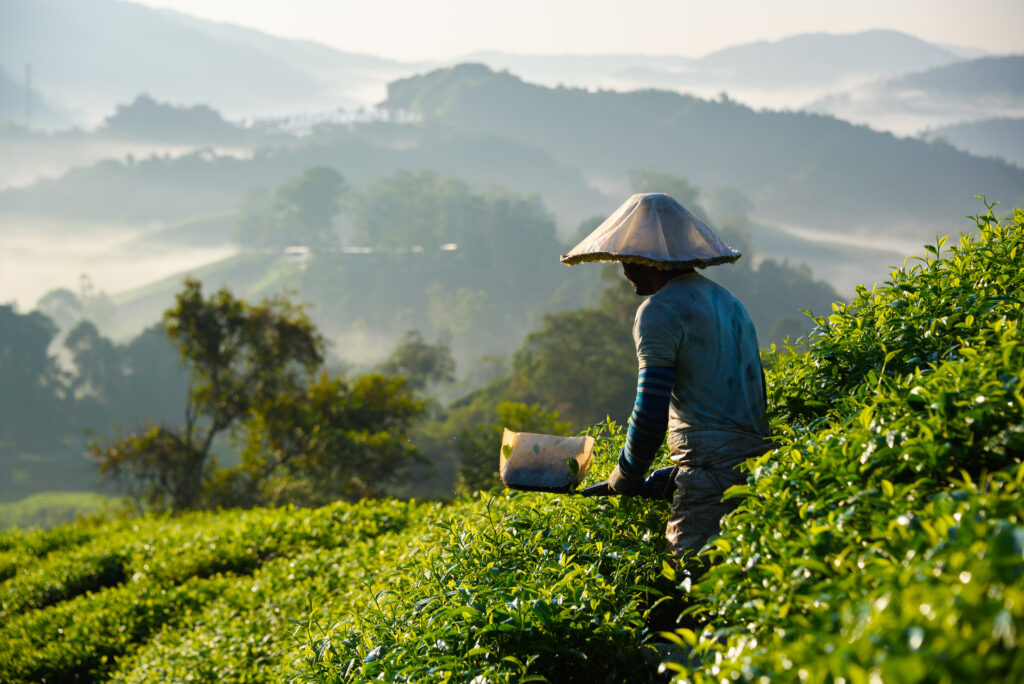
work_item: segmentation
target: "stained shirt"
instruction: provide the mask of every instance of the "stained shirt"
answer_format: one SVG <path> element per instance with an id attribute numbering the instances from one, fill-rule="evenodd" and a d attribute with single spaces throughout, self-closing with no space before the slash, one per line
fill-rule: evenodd
<path id="1" fill-rule="evenodd" d="M 695 272 L 678 275 L 638 307 L 633 332 L 640 367 L 673 367 L 675 372 L 669 410 L 669 444 L 673 449 L 681 443 L 686 433 L 696 430 L 716 430 L 737 431 L 767 437 L 766 400 L 756 332 L 749 315 L 742 303 L 725 288 Z"/>

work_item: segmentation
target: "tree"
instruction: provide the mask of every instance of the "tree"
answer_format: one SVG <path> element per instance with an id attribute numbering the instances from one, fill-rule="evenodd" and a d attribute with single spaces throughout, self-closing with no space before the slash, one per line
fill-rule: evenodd
<path id="1" fill-rule="evenodd" d="M 147 418 L 165 425 L 180 425 L 184 418 L 183 407 L 187 404 L 189 372 L 181 362 L 178 351 L 161 324 L 156 324 L 147 328 L 124 347 L 123 351 L 127 365 L 132 371 L 126 379 L 127 387 L 124 395 L 127 401 L 114 408 L 114 414 L 122 425 L 135 425 L 144 423 Z"/>
<path id="2" fill-rule="evenodd" d="M 412 173 L 408 171 L 400 171 L 390 177 L 372 180 L 357 195 L 352 206 L 353 237 L 364 245 L 390 252 L 408 250 L 415 246 L 426 247 L 433 253 L 441 244 L 458 241 L 451 231 L 444 209 L 446 198 L 459 198 L 469 195 L 468 188 L 462 182 L 444 178 L 434 172 Z"/>
<path id="3" fill-rule="evenodd" d="M 313 166 L 306 169 L 279 188 L 275 194 L 272 206 L 283 236 L 291 243 L 313 246 L 332 246 L 337 240 L 333 225 L 334 219 L 340 211 L 342 197 L 347 188 L 347 184 L 341 174 L 334 169 L 322 166 Z"/>
<path id="4" fill-rule="evenodd" d="M 424 391 L 430 386 L 454 381 L 455 364 L 449 346 L 441 342 L 431 345 L 424 341 L 421 332 L 407 331 L 402 341 L 392 352 L 386 360 L 376 367 L 381 374 L 404 376 L 410 388 L 416 391 Z"/>
<path id="5" fill-rule="evenodd" d="M 99 473 L 120 485 L 124 492 L 140 506 L 154 511 L 195 509 L 209 506 L 212 502 L 204 498 L 204 488 L 213 475 L 216 465 L 207 452 L 202 452 L 200 444 L 190 440 L 187 431 L 173 429 L 160 425 L 149 425 L 140 433 L 116 438 L 110 443 L 93 442 L 90 448 L 90 456 L 99 463 Z"/>
<path id="6" fill-rule="evenodd" d="M 46 315 L 36 311 L 21 315 L 10 305 L 0 305 L 0 445 L 6 443 L 35 447 L 53 444 L 64 435 L 66 414 L 65 389 L 66 379 L 53 356 L 48 353 L 48 348 L 58 329 Z"/>
<path id="7" fill-rule="evenodd" d="M 320 247 L 331 247 L 337 243 L 334 221 L 340 212 L 348 186 L 342 175 L 333 168 L 313 165 L 287 181 L 272 194 L 263 188 L 255 188 L 248 191 L 239 206 L 235 229 L 235 240 L 244 247 L 281 247 L 292 244 Z"/>
<path id="8" fill-rule="evenodd" d="M 70 354 L 76 371 L 71 375 L 68 387 L 70 397 L 73 401 L 74 426 L 77 430 L 95 428 L 110 417 L 110 408 L 122 404 L 126 398 L 127 382 L 132 373 L 122 349 L 108 339 L 103 337 L 91 321 L 81 320 L 66 336 L 63 344 Z"/>
<path id="9" fill-rule="evenodd" d="M 77 397 L 87 395 L 105 403 L 116 400 L 123 390 L 124 381 L 129 372 L 126 366 L 125 361 L 116 345 L 108 339 L 101 336 L 94 323 L 86 320 L 79 323 L 68 333 L 64 340 L 64 346 L 70 352 L 77 371 L 71 383 L 70 390 Z"/>
<path id="10" fill-rule="evenodd" d="M 55 323 L 60 330 L 67 330 L 84 316 L 84 308 L 83 304 L 76 294 L 67 288 L 57 288 L 46 293 L 38 300 L 35 309 L 49 317 Z"/>
<path id="11" fill-rule="evenodd" d="M 178 345 L 179 355 L 191 368 L 184 427 L 179 430 L 158 426 L 110 445 L 96 442 L 90 449 L 103 475 L 132 483 L 127 488 L 140 502 L 157 509 L 184 509 L 202 507 L 204 486 L 217 466 L 210 453 L 214 438 L 248 417 L 251 411 L 282 393 L 294 392 L 303 387 L 308 374 L 323 362 L 323 342 L 312 323 L 299 308 L 282 299 L 272 299 L 252 307 L 223 289 L 208 299 L 203 296 L 199 280 L 186 279 L 184 290 L 176 296 L 176 305 L 163 315 L 167 336 Z"/>
<path id="12" fill-rule="evenodd" d="M 668 194 L 694 214 L 700 218 L 706 219 L 706 212 L 699 206 L 698 201 L 700 190 L 683 177 L 650 169 L 646 170 L 635 170 L 630 173 L 630 179 L 633 192 L 638 193 L 650 193 L 655 192 Z"/>
<path id="13" fill-rule="evenodd" d="M 423 404 L 403 378 L 369 374 L 350 379 L 323 373 L 323 339 L 301 309 L 280 297 L 252 306 L 223 290 L 206 299 L 198 281 L 189 279 L 164 318 L 164 328 L 190 370 L 183 428 L 151 425 L 140 433 L 117 438 L 111 443 L 95 442 L 90 450 L 104 475 L 118 481 L 139 504 L 154 510 L 184 510 L 222 505 L 243 506 L 291 503 L 315 505 L 339 498 L 353 499 L 375 495 L 417 457 L 406 436 L 412 424 L 424 411 Z M 222 468 L 210 451 L 215 437 L 227 433 L 241 446 L 241 463 Z"/>
<path id="14" fill-rule="evenodd" d="M 267 246 L 274 241 L 274 233 L 277 227 L 277 222 L 272 210 L 272 195 L 264 188 L 253 188 L 248 191 L 240 202 L 235 223 L 234 239 L 242 248 L 258 248 Z"/>
<path id="15" fill-rule="evenodd" d="M 542 329 L 528 335 L 513 359 L 508 398 L 556 409 L 559 415 L 578 426 L 589 425 L 600 421 L 609 415 L 620 421 L 628 417 L 635 397 L 637 364 L 630 326 L 605 311 L 581 310 L 544 316 Z"/>
<path id="16" fill-rule="evenodd" d="M 242 465 L 234 482 L 235 495 L 241 492 L 246 499 L 243 503 L 322 505 L 338 499 L 355 500 L 365 497 L 381 495 L 388 484 L 400 477 L 404 467 L 420 462 L 407 437 L 413 421 L 423 413 L 424 405 L 403 377 L 368 374 L 351 379 L 321 373 L 316 380 L 298 392 L 278 394 L 261 406 L 244 426 L 246 448 L 242 455 Z"/>

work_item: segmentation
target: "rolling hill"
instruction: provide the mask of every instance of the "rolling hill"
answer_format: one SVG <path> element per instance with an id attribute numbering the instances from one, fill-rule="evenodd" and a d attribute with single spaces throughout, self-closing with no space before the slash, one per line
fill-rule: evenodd
<path id="1" fill-rule="evenodd" d="M 1024 170 L 919 140 L 899 138 L 825 116 L 785 111 L 756 111 L 723 98 L 715 102 L 664 91 L 613 92 L 541 87 L 481 65 L 463 65 L 393 82 L 382 107 L 419 113 L 428 122 L 469 133 L 500 135 L 543 148 L 559 163 L 581 169 L 591 183 L 613 195 L 627 195 L 630 170 L 652 168 L 681 175 L 703 188 L 738 187 L 755 202 L 756 214 L 776 221 L 870 235 L 875 238 L 932 236 L 950 216 L 962 216 L 975 208 L 973 195 L 982 193 L 1011 205 L 1024 195 Z"/>
<path id="2" fill-rule="evenodd" d="M 830 114 L 856 123 L 863 123 L 905 134 L 915 134 L 925 129 L 991 118 L 1024 116 L 1024 56 L 1020 55 L 986 57 L 950 64 L 875 82 L 824 97 L 808 105 L 807 111 Z"/>
<path id="3" fill-rule="evenodd" d="M 367 104 L 382 91 L 382 83 L 398 74 L 408 73 L 411 67 L 402 63 L 345 53 L 306 41 L 280 39 L 256 31 L 214 23 L 118 0 L 0 0 L 0 56 L 6 69 L 19 69 L 31 62 L 39 90 L 57 106 L 78 110 L 80 123 L 94 123 L 111 111 L 116 103 L 128 101 L 142 92 L 180 105 L 209 104 L 232 118 L 283 114 L 306 110 L 330 110 Z"/>
<path id="4" fill-rule="evenodd" d="M 0 65 L 0 122 L 6 122 L 17 125 L 50 128 L 65 127 L 69 125 L 69 120 L 62 114 L 54 110 L 44 98 L 33 87 L 28 112 L 26 105 L 26 95 L 24 81 L 16 82 L 6 70 Z"/>
<path id="5" fill-rule="evenodd" d="M 608 88 L 622 91 L 643 88 L 667 89 L 708 97 L 726 91 L 733 97 L 752 106 L 789 107 L 799 106 L 825 94 L 867 82 L 955 62 L 962 59 L 954 49 L 931 44 L 898 31 L 875 30 L 849 34 L 799 34 L 776 41 L 761 41 L 729 47 L 698 58 L 669 55 L 530 55 L 495 52 L 477 52 L 462 56 L 458 61 L 483 63 L 495 70 L 507 70 L 530 82 L 553 87 L 560 85 L 588 88 Z"/>
<path id="6" fill-rule="evenodd" d="M 996 118 L 956 124 L 937 128 L 923 133 L 922 137 L 929 140 L 945 140 L 954 146 L 979 156 L 998 157 L 1011 162 L 1020 167 L 1024 167 L 1024 118 Z"/>
<path id="7" fill-rule="evenodd" d="M 413 171 L 433 169 L 482 184 L 495 183 L 524 193 L 539 193 L 558 218 L 564 231 L 573 230 L 583 217 L 611 210 L 615 202 L 588 185 L 578 170 L 555 161 L 546 151 L 528 143 L 491 133 L 463 133 L 443 127 L 372 124 L 367 126 L 324 126 L 307 138 L 276 139 L 276 146 L 260 147 L 250 156 L 224 156 L 205 149 L 175 157 L 153 155 L 143 159 L 110 159 L 66 172 L 58 178 L 42 180 L 25 187 L 0 190 L 0 212 L 117 221 L 175 221 L 199 215 L 233 210 L 249 188 L 274 187 L 311 164 L 336 167 L 350 183 L 357 184 L 404 169 Z"/>

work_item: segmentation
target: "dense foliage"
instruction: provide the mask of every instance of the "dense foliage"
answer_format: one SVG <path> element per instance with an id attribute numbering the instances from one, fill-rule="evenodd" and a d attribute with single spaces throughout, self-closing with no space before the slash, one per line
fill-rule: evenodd
<path id="1" fill-rule="evenodd" d="M 80 295 L 65 289 L 53 290 L 41 299 L 37 310 L 23 315 L 12 306 L 0 306 L 0 459 L 6 476 L 0 479 L 0 500 L 16 499 L 30 493 L 48 490 L 95 488 L 95 468 L 77 457 L 87 442 L 87 429 L 107 434 L 119 426 L 135 426 L 151 420 L 171 425 L 180 425 L 187 388 L 187 374 L 181 366 L 176 352 L 161 326 L 150 326 L 129 342 L 119 345 L 101 334 L 93 320 L 101 320 L 104 298 L 93 293 L 89 279 L 84 279 Z"/>
<path id="2" fill-rule="evenodd" d="M 261 671 L 289 641 L 289 620 L 301 614 L 307 595 L 329 596 L 360 591 L 361 577 L 376 574 L 375 560 L 398 541 L 388 536 L 426 515 L 425 507 L 391 502 L 337 504 L 314 511 L 283 509 L 192 514 L 178 518 L 143 518 L 89 527 L 68 526 L 43 532 L 8 532 L 0 538 L 0 577 L 5 578 L 0 599 L 0 681 L 93 680 L 117 675 L 139 681 L 167 681 L 191 676 L 209 680 L 253 678 L 281 679 L 271 671 Z M 226 650 L 212 658 L 209 649 L 219 642 Z"/>
<path id="3" fill-rule="evenodd" d="M 803 348 L 769 356 L 774 428 L 782 447 L 750 464 L 749 484 L 731 491 L 743 501 L 704 551 L 713 567 L 697 580 L 663 553 L 664 503 L 493 491 L 445 506 L 385 501 L 334 504 L 317 510 L 267 509 L 146 518 L 0 535 L 0 680 L 17 681 L 89 679 L 343 682 L 354 681 L 659 681 L 807 681 L 892 682 L 1019 681 L 1024 675 L 1024 503 L 1024 427 L 1024 336 L 1020 290 L 1024 275 L 1024 211 L 1000 224 L 990 212 L 948 252 L 941 243 L 873 289 L 817 320 L 817 332 Z M 609 424 L 591 429 L 598 439 L 591 481 L 607 475 L 622 440 L 621 429 Z M 699 624 L 668 633 L 665 619 L 687 605 Z"/>
<path id="4" fill-rule="evenodd" d="M 978 234 L 966 234 L 946 253 L 939 239 L 918 262 L 893 272 L 885 287 L 859 290 L 857 298 L 817 321 L 817 332 L 802 355 L 779 357 L 769 375 L 775 424 L 785 446 L 751 465 L 753 478 L 741 506 L 709 553 L 717 564 L 691 593 L 710 623 L 703 633 L 680 635 L 699 654 L 699 666 L 684 670 L 684 678 L 703 681 L 797 678 L 809 681 L 960 681 L 966 679 L 1018 681 L 1024 676 L 1024 656 L 1020 647 L 1024 617 L 1024 467 L 1024 334 L 1021 291 L 1024 279 L 1024 212 L 1000 224 L 991 211 L 977 218 Z"/>
<path id="5" fill-rule="evenodd" d="M 399 476 L 402 467 L 415 460 L 415 449 L 406 439 L 411 423 L 423 413 L 423 404 L 401 376 L 364 375 L 351 379 L 322 372 L 324 341 L 302 309 L 283 297 L 251 305 L 223 289 L 207 298 L 198 280 L 187 279 L 174 307 L 165 312 L 164 325 L 191 374 L 182 428 L 153 424 L 127 436 L 93 442 L 89 451 L 101 474 L 117 482 L 142 510 L 184 510 L 229 506 L 274 505 L 284 503 L 321 505 L 340 498 L 352 500 L 382 494 L 382 484 Z M 226 432 L 240 444 L 240 464 L 220 464 L 212 449 L 216 436 Z"/>

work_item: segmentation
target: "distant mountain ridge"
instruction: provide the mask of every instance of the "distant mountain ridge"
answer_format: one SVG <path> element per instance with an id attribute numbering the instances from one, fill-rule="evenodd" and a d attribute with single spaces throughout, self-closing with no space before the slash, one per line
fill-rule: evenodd
<path id="1" fill-rule="evenodd" d="M 1019 55 L 991 56 L 933 68 L 891 79 L 884 84 L 885 90 L 898 91 L 905 89 L 922 89 L 935 93 L 959 98 L 995 96 L 1024 99 L 1024 54 Z"/>
<path id="2" fill-rule="evenodd" d="M 384 97 L 387 82 L 437 67 L 439 63 L 411 63 L 343 51 L 309 41 L 280 38 L 252 29 L 117 0 L 0 0 L 0 65 L 14 71 L 32 63 L 39 93 L 57 110 L 79 111 L 79 124 L 93 125 L 142 92 L 175 105 L 209 105 L 230 119 L 277 116 L 370 105 Z M 876 30 L 850 34 L 806 34 L 730 47 L 696 59 L 678 56 L 617 55 L 563 56 L 486 52 L 465 56 L 448 63 L 479 62 L 498 70 L 507 69 L 532 83 L 621 90 L 644 88 L 670 89 L 710 98 L 723 91 L 754 107 L 793 108 L 857 84 L 955 62 L 962 57 L 957 52 L 896 31 Z"/>
<path id="3" fill-rule="evenodd" d="M 501 135 L 542 147 L 559 163 L 582 169 L 585 176 L 617 195 L 627 191 L 630 170 L 650 168 L 681 175 L 703 188 L 738 187 L 752 198 L 759 214 L 784 222 L 850 231 L 860 227 L 875 235 L 927 236 L 939 228 L 930 223 L 976 210 L 974 195 L 985 193 L 1008 204 L 1024 201 L 1024 170 L 918 140 L 901 139 L 824 116 L 793 112 L 758 112 L 725 99 L 710 101 L 660 90 L 623 93 L 544 88 L 480 65 L 465 65 L 391 83 L 385 107 L 415 112 L 434 124 L 444 124 L 466 133 Z"/>
<path id="4" fill-rule="evenodd" d="M 26 94 L 24 82 L 16 82 L 6 70 L 0 65 L 0 123 L 5 120 L 24 127 L 32 123 L 49 127 L 69 124 L 68 119 L 58 112 L 54 110 L 34 87 L 32 90 L 30 103 L 26 103 Z"/>
<path id="5" fill-rule="evenodd" d="M 772 82 L 789 85 L 795 82 L 811 85 L 828 84 L 849 76 L 859 77 L 892 75 L 925 69 L 958 61 L 959 57 L 950 51 L 901 32 L 888 30 L 871 30 L 852 34 L 811 33 L 792 36 L 776 41 L 762 41 L 721 49 L 699 60 L 701 64 L 715 70 L 732 70 L 741 80 L 765 82 L 766 78 Z"/>
<path id="6" fill-rule="evenodd" d="M 931 44 L 907 34 L 889 30 L 872 30 L 849 34 L 812 33 L 795 35 L 776 41 L 761 41 L 728 47 L 698 58 L 663 55 L 616 55 L 582 56 L 525 55 L 496 52 L 479 52 L 463 56 L 456 62 L 479 62 L 497 70 L 508 70 L 530 82 L 551 86 L 601 87 L 622 90 L 641 88 L 669 89 L 706 96 L 725 91 L 754 106 L 789 107 L 809 102 L 814 96 L 843 89 L 853 85 L 955 62 L 963 58 L 951 49 Z M 772 98 L 769 90 L 778 91 Z"/>
<path id="7" fill-rule="evenodd" d="M 1009 161 L 1024 169 L 1024 118 L 996 118 L 979 121 L 955 124 L 928 131 L 921 136 L 929 140 L 944 140 L 956 147 L 980 156 L 1000 157 Z"/>
<path id="8" fill-rule="evenodd" d="M 57 106 L 82 111 L 84 123 L 95 123 L 110 112 L 115 104 L 129 101 L 145 91 L 162 100 L 184 105 L 207 104 L 233 118 L 360 106 L 383 93 L 382 83 L 399 73 L 406 74 L 414 67 L 399 62 L 345 53 L 307 41 L 281 39 L 248 29 L 200 20 L 189 16 L 117 0 L 0 0 L 0 60 L 8 70 L 32 63 L 38 89 Z"/>
<path id="9" fill-rule="evenodd" d="M 1024 54 L 986 57 L 958 62 L 875 82 L 819 99 L 805 107 L 809 111 L 829 114 L 857 123 L 865 123 L 907 134 L 915 134 L 924 129 L 999 117 L 1024 118 Z"/>

